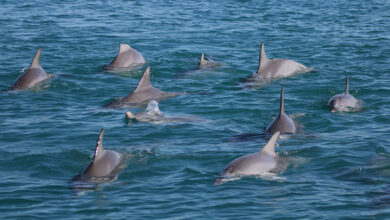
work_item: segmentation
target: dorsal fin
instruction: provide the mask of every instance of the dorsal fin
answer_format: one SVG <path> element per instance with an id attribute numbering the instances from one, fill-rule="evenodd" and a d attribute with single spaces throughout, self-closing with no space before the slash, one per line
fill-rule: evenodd
<path id="1" fill-rule="evenodd" d="M 100 132 L 99 137 L 97 141 L 97 143 L 94 155 L 93 162 L 102 156 L 104 152 L 103 144 L 104 128 L 102 128 Z"/>
<path id="2" fill-rule="evenodd" d="M 278 131 L 276 132 L 275 132 L 272 136 L 260 151 L 261 152 L 268 152 L 266 153 L 273 155 L 271 156 L 276 156 L 275 149 L 276 143 L 280 135 L 280 132 Z"/>
<path id="3" fill-rule="evenodd" d="M 348 94 L 349 92 L 349 83 L 348 76 L 346 76 L 346 81 L 345 90 L 345 94 Z"/>
<path id="4" fill-rule="evenodd" d="M 203 64 L 201 63 L 205 62 L 204 53 L 202 53 L 201 56 L 200 60 L 200 64 Z"/>
<path id="5" fill-rule="evenodd" d="M 123 52 L 127 51 L 127 50 L 131 49 L 130 45 L 126 44 L 120 44 L 118 55 Z"/>
<path id="6" fill-rule="evenodd" d="M 260 73 L 262 68 L 264 68 L 267 62 L 269 62 L 269 60 L 265 52 L 264 44 L 262 41 L 260 48 L 259 59 L 259 63 L 257 72 L 258 74 Z"/>
<path id="7" fill-rule="evenodd" d="M 41 51 L 42 48 L 40 47 L 37 51 L 33 59 L 30 67 L 35 67 L 40 66 L 39 62 Z"/>
<path id="8" fill-rule="evenodd" d="M 281 88 L 280 101 L 280 113 L 278 114 L 282 115 L 284 112 L 284 86 L 283 84 Z"/>
<path id="9" fill-rule="evenodd" d="M 150 71 L 151 67 L 149 66 L 148 66 L 145 71 L 137 87 L 134 92 L 145 89 L 146 88 L 152 87 L 151 83 L 150 82 Z"/>

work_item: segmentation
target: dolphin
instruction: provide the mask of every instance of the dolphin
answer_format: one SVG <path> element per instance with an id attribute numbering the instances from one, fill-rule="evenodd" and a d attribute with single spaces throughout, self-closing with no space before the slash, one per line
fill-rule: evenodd
<path id="1" fill-rule="evenodd" d="M 280 111 L 278 116 L 267 126 L 266 131 L 271 134 L 276 132 L 277 131 L 281 132 L 282 134 L 287 133 L 295 133 L 296 129 L 295 123 L 294 122 L 284 111 L 284 100 L 283 95 L 284 91 L 284 87 L 283 84 L 281 88 L 280 101 Z"/>
<path id="2" fill-rule="evenodd" d="M 199 64 L 198 69 L 206 68 L 210 68 L 215 67 L 220 65 L 220 63 L 216 62 L 213 60 L 209 58 L 205 58 L 204 53 L 202 53 L 201 56 Z"/>
<path id="3" fill-rule="evenodd" d="M 153 100 L 149 102 L 145 112 L 139 112 L 134 114 L 130 111 L 126 112 L 126 117 L 129 119 L 134 119 L 138 121 L 153 121 L 157 120 L 162 117 L 162 114 L 159 108 L 158 103 L 157 101 Z"/>
<path id="4" fill-rule="evenodd" d="M 126 44 L 120 44 L 118 55 L 114 58 L 110 64 L 103 67 L 103 69 L 108 70 L 113 70 L 119 68 L 130 68 L 142 65 L 145 63 L 145 60 L 141 53 L 140 53 L 136 50 L 135 49 L 130 47 L 130 45 Z"/>
<path id="5" fill-rule="evenodd" d="M 33 59 L 29 69 L 20 76 L 17 79 L 14 83 L 10 90 L 20 90 L 30 88 L 45 80 L 49 78 L 49 76 L 45 71 L 40 65 L 39 61 L 42 47 L 41 49 L 41 46 L 37 51 Z"/>
<path id="6" fill-rule="evenodd" d="M 331 112 L 342 111 L 349 111 L 353 110 L 357 111 L 358 109 L 359 111 L 362 106 L 362 101 L 358 99 L 357 99 L 349 93 L 349 83 L 348 76 L 346 76 L 346 81 L 345 92 L 343 93 L 338 94 L 334 96 L 329 100 L 327 104 L 330 108 Z"/>
<path id="7" fill-rule="evenodd" d="M 265 52 L 264 43 L 262 42 L 260 47 L 259 62 L 257 71 L 252 76 L 248 78 L 248 81 L 269 80 L 287 77 L 299 72 L 305 72 L 311 70 L 302 64 L 292 60 L 284 59 L 269 59 Z"/>
<path id="8" fill-rule="evenodd" d="M 189 122 L 193 121 L 193 120 L 189 118 L 179 117 L 172 117 L 166 116 L 160 111 L 158 102 L 155 100 L 151 100 L 153 101 L 150 101 L 145 111 L 145 112 L 132 113 L 131 111 L 126 112 L 126 118 L 130 120 L 134 120 L 142 122 L 158 123 L 169 122 Z"/>
<path id="9" fill-rule="evenodd" d="M 236 159 L 227 165 L 227 166 L 217 179 L 215 180 L 214 185 L 219 185 L 232 179 L 232 178 L 245 176 L 248 175 L 257 175 L 264 174 L 276 168 L 278 160 L 278 157 L 275 151 L 275 146 L 281 132 L 277 131 L 272 136 L 260 151 L 240 157 L 240 158 Z"/>
<path id="10" fill-rule="evenodd" d="M 121 154 L 111 150 L 105 150 L 103 147 L 103 142 L 104 128 L 102 128 L 97 142 L 96 148 L 92 162 L 88 166 L 84 171 L 73 178 L 73 180 L 77 180 L 92 181 L 97 178 L 107 177 L 112 174 L 115 169 L 119 164 L 121 160 Z"/>
<path id="11" fill-rule="evenodd" d="M 181 93 L 173 92 L 165 92 L 152 86 L 150 82 L 150 66 L 148 66 L 145 71 L 136 89 L 128 95 L 122 98 L 118 98 L 113 101 L 107 105 L 106 106 L 106 107 L 111 108 L 126 107 L 128 105 L 135 105 L 144 104 L 151 100 L 156 99 L 154 100 L 159 100 L 179 95 Z"/>

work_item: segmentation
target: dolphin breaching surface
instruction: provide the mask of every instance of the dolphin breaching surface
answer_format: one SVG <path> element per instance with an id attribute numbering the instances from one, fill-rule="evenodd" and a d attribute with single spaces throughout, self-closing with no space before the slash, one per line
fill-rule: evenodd
<path id="1" fill-rule="evenodd" d="M 278 0 L 260 1 L 177 1 L 61 1 L 57 0 L 15 1 L 0 1 L 0 178 L 0 204 L 1 219 L 308 219 L 390 219 L 390 126 L 390 37 L 390 3 L 386 1 L 296 1 Z"/>
<path id="2" fill-rule="evenodd" d="M 11 90 L 21 90 L 30 88 L 36 85 L 49 78 L 49 76 L 41 66 L 39 62 L 42 48 L 39 48 L 36 53 L 30 66 L 28 70 L 18 77 L 10 89 Z"/>
<path id="3" fill-rule="evenodd" d="M 305 66 L 295 61 L 286 59 L 269 59 L 266 54 L 264 46 L 264 43 L 261 43 L 259 57 L 258 69 L 252 76 L 248 78 L 248 81 L 268 81 L 273 79 L 277 79 L 287 77 L 297 73 L 301 73 L 310 71 L 312 69 Z"/>
<path id="4" fill-rule="evenodd" d="M 173 92 L 165 92 L 151 85 L 150 80 L 150 74 L 151 70 L 150 66 L 148 66 L 145 71 L 138 84 L 138 85 L 135 90 L 128 95 L 122 98 L 118 98 L 113 101 L 106 106 L 106 107 L 110 108 L 114 108 L 123 107 L 127 105 L 132 105 L 130 104 L 137 105 L 144 104 L 151 100 L 160 100 L 179 95 L 181 93 Z"/>
<path id="5" fill-rule="evenodd" d="M 72 179 L 74 180 L 89 181 L 94 182 L 98 181 L 102 181 L 105 179 L 97 179 L 100 178 L 108 177 L 115 172 L 114 171 L 117 167 L 120 162 L 121 158 L 121 154 L 117 152 L 110 150 L 106 150 L 103 148 L 103 144 L 104 128 L 102 128 L 100 132 L 92 162 L 79 174 Z"/>
<path id="6" fill-rule="evenodd" d="M 287 133 L 291 134 L 295 133 L 296 129 L 295 122 L 285 113 L 284 108 L 284 86 L 282 86 L 280 96 L 280 106 L 279 115 L 267 126 L 266 131 L 270 133 L 274 133 L 278 131 L 283 134 Z"/>
<path id="7" fill-rule="evenodd" d="M 109 65 L 106 65 L 102 68 L 109 71 L 121 71 L 131 69 L 142 65 L 145 64 L 145 60 L 141 53 L 127 44 L 120 44 L 119 50 L 117 55 L 112 61 Z"/>
<path id="8" fill-rule="evenodd" d="M 357 111 L 361 109 L 363 104 L 363 102 L 362 101 L 357 99 L 349 93 L 349 83 L 348 76 L 346 76 L 345 88 L 345 92 L 334 96 L 329 100 L 327 106 L 329 106 L 331 111 L 331 112 L 335 112 L 340 111 L 340 112 L 345 111 Z"/>
<path id="9" fill-rule="evenodd" d="M 206 58 L 204 54 L 205 53 L 202 53 L 200 59 L 198 69 L 210 68 L 220 66 L 220 63 L 219 63 L 215 61 L 210 58 Z"/>
<path id="10" fill-rule="evenodd" d="M 248 175 L 258 175 L 265 174 L 270 171 L 276 168 L 278 160 L 275 150 L 276 143 L 279 137 L 280 133 L 281 132 L 277 131 L 272 136 L 266 144 L 260 151 L 240 157 L 240 158 L 236 159 L 227 165 L 227 166 L 221 174 L 220 173 L 221 177 L 217 178 L 214 184 L 219 185 L 225 182 L 230 180 L 234 177 L 240 177 Z"/>

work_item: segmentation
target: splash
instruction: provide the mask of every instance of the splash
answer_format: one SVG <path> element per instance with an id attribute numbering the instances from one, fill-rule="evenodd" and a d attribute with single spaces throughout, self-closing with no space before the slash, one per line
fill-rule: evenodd
<path id="1" fill-rule="evenodd" d="M 147 107 L 145 111 L 146 114 L 149 115 L 162 115 L 162 114 L 159 108 L 158 102 L 154 100 L 153 100 L 149 102 Z"/>

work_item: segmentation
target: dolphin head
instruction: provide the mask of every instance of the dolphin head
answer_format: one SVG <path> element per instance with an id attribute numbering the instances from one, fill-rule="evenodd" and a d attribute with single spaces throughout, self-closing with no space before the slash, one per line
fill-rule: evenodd
<path id="1" fill-rule="evenodd" d="M 330 107 L 330 111 L 332 112 L 343 111 L 348 111 L 356 109 L 358 109 L 360 102 L 350 94 L 346 94 L 342 93 L 344 94 L 339 94 L 335 96 L 328 102 L 328 106 Z"/>
<path id="2" fill-rule="evenodd" d="M 339 97 L 335 97 L 329 101 L 328 106 L 330 106 L 330 111 L 333 112 L 337 112 L 340 108 L 341 110 L 342 103 L 342 99 Z"/>
<path id="3" fill-rule="evenodd" d="M 361 101 L 357 99 L 349 93 L 349 85 L 348 76 L 346 76 L 345 83 L 345 89 L 344 93 L 341 93 L 334 96 L 328 101 L 327 106 L 329 106 L 331 112 L 343 111 L 358 110 L 360 109 L 362 105 L 362 101 Z"/>

